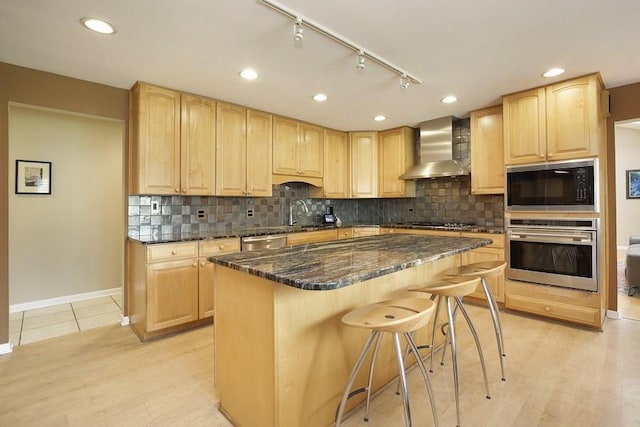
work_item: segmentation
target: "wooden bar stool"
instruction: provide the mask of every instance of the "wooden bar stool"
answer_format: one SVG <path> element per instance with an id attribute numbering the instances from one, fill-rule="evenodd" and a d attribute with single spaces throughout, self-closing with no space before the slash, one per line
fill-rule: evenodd
<path id="1" fill-rule="evenodd" d="M 485 262 L 476 262 L 447 270 L 442 274 L 450 276 L 456 276 L 468 278 L 480 278 L 480 282 L 485 295 L 493 323 L 495 332 L 499 355 L 501 372 L 501 379 L 505 381 L 503 358 L 506 356 L 504 350 L 504 343 L 502 329 L 499 313 L 499 308 L 494 296 L 487 282 L 487 278 L 498 276 L 503 274 L 507 263 L 503 261 L 487 261 Z"/>
<path id="2" fill-rule="evenodd" d="M 411 333 L 425 326 L 432 318 L 436 306 L 432 301 L 422 298 L 406 298 L 385 301 L 372 304 L 355 309 L 343 316 L 342 321 L 345 325 L 358 328 L 370 329 L 371 332 L 355 364 L 347 382 L 342 399 L 337 409 L 336 422 L 336 427 L 340 427 L 347 399 L 366 389 L 367 394 L 364 420 L 368 421 L 369 406 L 375 361 L 383 332 L 390 332 L 393 339 L 401 384 L 406 426 L 411 426 L 411 417 L 402 350 L 400 344 L 400 333 L 404 336 L 410 348 L 417 354 L 417 349 Z M 351 393 L 352 386 L 366 356 L 375 341 L 375 344 L 370 364 L 368 387 Z M 434 425 L 438 426 L 436 407 L 432 389 L 422 358 L 417 357 L 417 362 L 423 377 L 429 397 L 434 421 Z"/>
<path id="3" fill-rule="evenodd" d="M 486 392 L 486 398 L 490 400 L 490 395 L 484 357 L 478 336 L 474 326 L 462 302 L 462 297 L 466 296 L 474 292 L 479 284 L 480 280 L 478 277 L 473 278 L 458 276 L 443 276 L 430 282 L 410 287 L 408 291 L 423 292 L 438 296 L 438 309 L 443 299 L 447 310 L 447 321 L 448 329 L 443 346 L 443 353 L 446 349 L 447 339 L 450 343 L 451 349 L 457 422 L 457 426 L 461 425 L 460 419 L 459 386 L 457 363 L 457 353 L 454 310 L 459 309 L 466 321 L 473 336 L 480 359 L 484 380 Z M 431 368 L 433 361 L 435 344 L 436 326 L 436 321 L 434 321 L 432 333 L 431 352 Z M 421 360 L 421 358 L 414 348 L 411 348 L 417 359 Z"/>

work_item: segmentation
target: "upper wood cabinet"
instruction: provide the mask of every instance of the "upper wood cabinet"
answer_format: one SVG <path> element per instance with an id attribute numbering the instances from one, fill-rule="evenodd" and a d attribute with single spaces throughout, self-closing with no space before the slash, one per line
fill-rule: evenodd
<path id="1" fill-rule="evenodd" d="M 350 132 L 349 136 L 350 152 L 351 176 L 351 198 L 374 198 L 378 196 L 378 133 L 374 131 L 363 131 L 361 132 Z"/>
<path id="2" fill-rule="evenodd" d="M 240 106 L 219 102 L 217 106 L 216 151 L 216 195 L 229 196 L 271 196 L 272 192 L 271 182 L 271 132 L 271 115 L 264 113 L 249 110 Z"/>
<path id="3" fill-rule="evenodd" d="M 503 158 L 504 154 L 503 135 L 503 106 L 497 106 L 471 112 L 471 194 L 499 194 L 504 193 L 504 163 Z"/>
<path id="4" fill-rule="evenodd" d="M 138 82 L 132 89 L 130 100 L 130 137 L 131 143 L 130 194 L 168 194 L 204 195 L 213 194 L 214 189 L 215 105 L 214 100 L 188 95 L 182 95 L 178 92 Z"/>
<path id="5" fill-rule="evenodd" d="M 532 163 L 544 161 L 574 159 L 598 155 L 598 147 L 601 136 L 602 116 L 600 106 L 602 83 L 598 74 L 587 76 L 558 83 L 545 87 L 505 96 L 503 100 L 505 163 L 510 164 Z"/>
<path id="6" fill-rule="evenodd" d="M 597 75 L 591 75 L 569 81 L 551 85 L 546 88 L 547 134 L 547 159 L 552 160 L 560 160 L 594 156 L 598 154 L 601 120 L 600 105 L 601 83 Z"/>
<path id="7" fill-rule="evenodd" d="M 546 157 L 546 109 L 544 88 L 538 88 L 503 97 L 504 159 L 506 164 L 532 163 L 544 161 Z"/>
<path id="8" fill-rule="evenodd" d="M 350 197 L 350 178 L 349 141 L 347 133 L 329 129 L 325 129 L 324 134 L 324 161 L 323 184 L 322 188 L 314 187 L 309 187 L 310 197 L 338 199 Z"/>
<path id="9" fill-rule="evenodd" d="M 309 183 L 319 187 L 322 185 L 324 148 L 324 135 L 322 127 L 300 122 L 294 120 L 275 116 L 273 120 L 273 166 L 274 182 L 279 183 L 290 181 L 300 181 Z"/>
<path id="10" fill-rule="evenodd" d="M 415 153 L 414 130 L 408 127 L 403 127 L 384 131 L 379 133 L 378 152 L 379 165 L 378 166 L 379 189 L 378 197 L 400 197 L 415 196 L 415 181 L 406 181 L 398 177 L 414 164 Z"/>

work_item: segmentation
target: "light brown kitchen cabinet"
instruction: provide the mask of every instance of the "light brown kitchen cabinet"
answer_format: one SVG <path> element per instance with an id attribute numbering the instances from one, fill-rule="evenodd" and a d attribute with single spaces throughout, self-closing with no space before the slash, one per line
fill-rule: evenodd
<path id="1" fill-rule="evenodd" d="M 600 96 L 603 85 L 597 75 L 592 75 L 551 85 L 546 88 L 547 136 L 547 160 L 562 160 L 596 156 L 601 135 L 601 128 Z"/>
<path id="2" fill-rule="evenodd" d="M 129 273 L 128 294 L 130 323 L 132 328 L 142 340 L 158 335 L 160 331 L 169 330 L 197 320 L 199 316 L 198 303 L 198 242 L 147 245 L 137 242 L 129 242 Z"/>
<path id="3" fill-rule="evenodd" d="M 389 197 L 415 197 L 415 180 L 406 181 L 399 178 L 410 167 L 414 164 L 415 153 L 414 130 L 408 127 L 401 127 L 399 128 L 387 130 L 379 133 L 378 174 L 379 179 L 378 196 L 382 198 Z"/>
<path id="4" fill-rule="evenodd" d="M 505 261 L 505 255 L 504 251 L 505 243 L 505 235 L 503 234 L 468 232 L 460 232 L 461 237 L 490 239 L 494 242 L 490 245 L 472 250 L 461 254 L 461 265 L 464 265 L 477 262 L 492 261 Z M 488 284 L 496 300 L 503 303 L 505 302 L 505 280 L 504 275 L 493 277 L 487 279 Z M 486 298 L 482 289 L 479 287 L 475 293 L 468 295 L 471 297 L 485 300 Z"/>
<path id="5" fill-rule="evenodd" d="M 598 73 L 562 82 L 551 85 L 505 96 L 503 102 L 505 164 L 517 164 L 559 160 L 566 160 L 597 156 L 599 143 L 602 137 L 603 115 L 601 110 L 602 82 Z"/>
<path id="6" fill-rule="evenodd" d="M 351 194 L 350 189 L 350 172 L 349 149 L 349 141 L 347 133 L 329 129 L 325 129 L 324 134 L 324 160 L 323 183 L 322 187 L 309 187 L 310 197 L 321 198 L 340 199 L 349 198 Z"/>
<path id="7" fill-rule="evenodd" d="M 537 88 L 503 97 L 504 158 L 505 164 L 515 164 L 540 162 L 546 160 L 546 109 L 544 88 Z"/>
<path id="8" fill-rule="evenodd" d="M 273 171 L 275 183 L 282 183 L 294 180 L 306 182 L 321 188 L 323 175 L 324 139 L 323 128 L 314 125 L 276 116 L 273 119 Z"/>
<path id="9" fill-rule="evenodd" d="M 225 253 L 236 252 L 240 250 L 239 238 L 211 240 L 207 241 L 153 244 L 145 244 L 135 241 L 129 241 L 128 278 L 128 296 L 130 323 L 132 328 L 142 341 L 196 326 L 203 322 L 209 321 L 213 314 L 214 276 L 215 266 L 208 261 L 207 257 Z"/>
<path id="10" fill-rule="evenodd" d="M 139 82 L 131 89 L 130 104 L 130 136 L 131 140 L 130 194 L 159 194 L 212 195 L 214 191 L 215 131 L 215 100 L 189 95 Z"/>
<path id="11" fill-rule="evenodd" d="M 471 194 L 504 194 L 504 169 L 503 120 L 503 107 L 500 105 L 480 110 L 472 111 L 470 115 L 471 123 Z"/>
<path id="12" fill-rule="evenodd" d="M 272 149 L 272 131 L 270 114 L 249 110 L 240 106 L 218 102 L 217 107 L 216 148 L 216 195 L 227 196 L 272 196 L 272 173 L 271 169 Z"/>
<path id="13" fill-rule="evenodd" d="M 351 175 L 351 198 L 374 198 L 378 196 L 378 133 L 374 131 L 359 131 L 357 132 L 350 132 L 349 137 L 350 153 Z"/>
<path id="14" fill-rule="evenodd" d="M 199 318 L 202 319 L 214 316 L 215 274 L 215 265 L 208 260 L 208 257 L 230 253 L 240 252 L 240 240 L 237 238 L 223 238 L 219 239 L 199 241 Z"/>

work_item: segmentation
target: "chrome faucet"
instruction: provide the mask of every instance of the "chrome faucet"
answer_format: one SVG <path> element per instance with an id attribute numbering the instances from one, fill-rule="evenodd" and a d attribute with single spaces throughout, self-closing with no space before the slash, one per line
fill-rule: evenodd
<path id="1" fill-rule="evenodd" d="M 295 199 L 290 203 L 289 210 L 289 221 L 288 225 L 291 226 L 295 225 L 298 222 L 294 220 L 294 208 L 297 203 L 301 203 L 302 206 L 305 213 L 308 213 L 308 209 L 307 205 L 304 200 L 299 199 Z"/>

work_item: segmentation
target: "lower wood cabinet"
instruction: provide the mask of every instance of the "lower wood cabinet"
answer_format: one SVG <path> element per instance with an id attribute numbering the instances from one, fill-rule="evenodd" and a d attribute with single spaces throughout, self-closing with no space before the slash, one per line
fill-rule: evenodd
<path id="1" fill-rule="evenodd" d="M 504 249 L 505 243 L 505 234 L 468 232 L 462 232 L 460 237 L 481 238 L 493 239 L 493 244 L 467 252 L 461 254 L 461 265 L 464 265 L 477 262 L 490 261 L 505 261 Z M 490 288 L 497 301 L 503 303 L 505 302 L 505 280 L 504 275 L 493 277 L 487 279 Z M 475 293 L 469 295 L 470 297 L 482 299 L 486 299 L 483 291 L 480 286 Z"/>
<path id="2" fill-rule="evenodd" d="M 208 241 L 159 244 L 145 244 L 133 241 L 129 243 L 128 287 L 130 324 L 139 337 L 143 340 L 159 336 L 197 325 L 201 322 L 210 321 L 213 315 L 214 291 L 214 265 L 208 261 L 207 257 L 240 250 L 239 238 L 232 239 L 219 239 Z"/>
<path id="3" fill-rule="evenodd" d="M 506 308 L 529 313 L 597 328 L 601 328 L 606 309 L 602 306 L 601 295 L 596 293 L 558 287 L 507 280 L 506 285 Z"/>
<path id="4" fill-rule="evenodd" d="M 295 245 L 311 243 L 324 242 L 329 241 L 338 240 L 338 229 L 328 229 L 326 230 L 321 230 L 295 233 L 287 234 L 287 245 Z"/>

